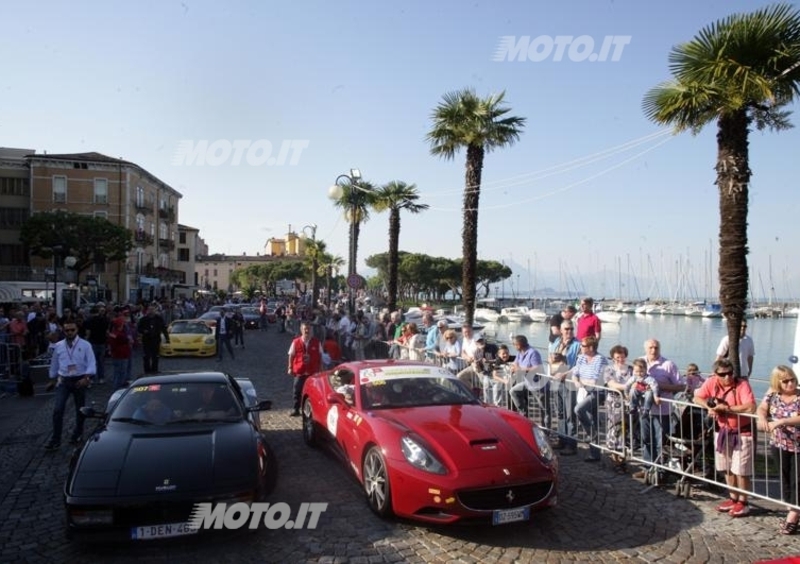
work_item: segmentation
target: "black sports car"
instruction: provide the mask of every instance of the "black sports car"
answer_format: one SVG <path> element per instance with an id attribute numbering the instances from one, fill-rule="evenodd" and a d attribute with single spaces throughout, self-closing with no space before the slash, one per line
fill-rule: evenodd
<path id="1" fill-rule="evenodd" d="M 139 378 L 130 387 L 113 393 L 105 412 L 99 413 L 90 408 L 81 409 L 85 416 L 99 418 L 103 421 L 72 458 L 65 488 L 65 500 L 68 537 L 83 539 L 150 539 L 192 534 L 197 532 L 186 524 L 196 502 L 260 502 L 274 489 L 277 477 L 276 460 L 261 431 L 258 412 L 270 408 L 270 401 L 258 401 L 252 382 L 218 372 L 161 375 Z"/>

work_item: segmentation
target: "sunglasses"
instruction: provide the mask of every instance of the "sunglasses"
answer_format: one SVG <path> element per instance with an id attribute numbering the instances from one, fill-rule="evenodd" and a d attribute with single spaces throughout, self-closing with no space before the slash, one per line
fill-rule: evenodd
<path id="1" fill-rule="evenodd" d="M 571 327 L 565 327 L 567 328 L 562 328 L 563 331 L 573 331 L 573 328 Z"/>
<path id="2" fill-rule="evenodd" d="M 786 384 L 793 383 L 797 383 L 797 380 L 790 378 L 786 379 L 781 380 L 781 383 L 785 385 Z"/>
<path id="3" fill-rule="evenodd" d="M 724 378 L 729 377 L 733 375 L 733 372 L 729 371 L 727 372 L 716 372 L 715 374 L 720 377 Z"/>

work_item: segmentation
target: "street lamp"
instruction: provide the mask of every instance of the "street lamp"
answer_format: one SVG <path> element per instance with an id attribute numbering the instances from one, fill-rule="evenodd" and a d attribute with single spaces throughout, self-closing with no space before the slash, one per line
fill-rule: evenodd
<path id="1" fill-rule="evenodd" d="M 332 200 L 340 201 L 344 195 L 349 198 L 350 210 L 349 218 L 350 224 L 349 255 L 347 284 L 348 288 L 348 310 L 351 316 L 355 313 L 355 305 L 354 286 L 358 285 L 356 266 L 357 256 L 356 243 L 356 232 L 358 220 L 357 213 L 357 191 L 366 192 L 370 191 L 357 185 L 362 176 L 359 169 L 351 168 L 349 174 L 342 174 L 337 177 L 334 184 L 329 188 L 328 195 Z M 344 191 L 346 186 L 348 190 Z"/>
<path id="2" fill-rule="evenodd" d="M 58 267 L 57 258 L 63 255 L 65 250 L 63 245 L 55 245 L 49 248 L 52 252 L 53 258 L 53 306 L 56 313 L 60 315 L 58 311 Z M 76 257 L 70 256 L 66 256 L 63 261 L 65 267 L 70 268 L 74 267 L 77 261 Z"/>
<path id="3" fill-rule="evenodd" d="M 311 308 L 315 308 L 317 297 L 317 270 L 318 266 L 317 262 L 316 233 L 317 227 L 316 223 L 302 227 L 302 231 L 307 238 L 306 230 L 311 230 L 311 239 L 313 243 L 312 256 L 312 276 L 311 278 L 312 294 Z"/>

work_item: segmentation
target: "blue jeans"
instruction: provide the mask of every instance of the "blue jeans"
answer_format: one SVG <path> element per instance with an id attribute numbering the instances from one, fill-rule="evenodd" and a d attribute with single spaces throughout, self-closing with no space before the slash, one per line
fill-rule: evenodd
<path id="1" fill-rule="evenodd" d="M 666 442 L 666 436 L 669 430 L 670 420 L 669 415 L 650 415 L 642 417 L 640 421 L 641 425 L 642 457 L 645 461 L 652 462 L 657 461 L 663 465 L 665 461 L 659 459 L 662 453 L 664 443 Z"/>
<path id="2" fill-rule="evenodd" d="M 63 431 L 63 420 L 66 404 L 70 395 L 74 396 L 74 400 L 76 415 L 75 428 L 72 435 L 71 440 L 79 440 L 83 434 L 84 426 L 84 418 L 80 412 L 80 408 L 85 405 L 86 387 L 77 385 L 81 378 L 63 378 L 61 384 L 56 386 L 55 391 L 55 402 L 53 414 L 53 435 L 50 442 L 60 444 Z"/>
<path id="3" fill-rule="evenodd" d="M 599 443 L 599 435 L 597 434 L 598 400 L 598 394 L 594 391 L 588 392 L 586 398 L 575 407 L 574 411 L 581 426 L 587 435 L 591 443 Z M 596 446 L 590 444 L 590 457 L 595 458 L 599 458 L 600 452 Z"/>
<path id="4" fill-rule="evenodd" d="M 309 377 L 305 375 L 303 376 L 297 376 L 293 377 L 293 407 L 294 411 L 299 411 L 301 406 L 301 401 L 302 393 L 305 382 Z"/>
<path id="5" fill-rule="evenodd" d="M 117 359 L 112 359 L 113 373 L 113 389 L 115 390 L 124 387 L 124 383 L 128 378 L 128 368 L 131 358 Z"/>
<path id="6" fill-rule="evenodd" d="M 222 360 L 223 356 L 223 346 L 226 348 L 231 358 L 234 359 L 234 354 L 233 349 L 231 343 L 231 334 L 224 334 L 218 335 L 217 344 L 217 348 L 218 360 Z"/>
<path id="7" fill-rule="evenodd" d="M 578 442 L 573 438 L 576 433 L 576 429 L 574 411 L 574 407 L 576 403 L 576 391 L 568 389 L 565 385 L 561 385 L 558 389 L 558 394 L 556 400 L 556 410 L 558 421 L 558 431 L 561 441 L 565 446 L 575 448 Z"/>
<path id="8" fill-rule="evenodd" d="M 96 363 L 96 376 L 92 378 L 94 382 L 105 379 L 105 368 L 104 364 L 106 349 L 106 345 L 104 344 L 100 345 L 96 344 L 92 344 L 92 349 L 95 357 Z"/>

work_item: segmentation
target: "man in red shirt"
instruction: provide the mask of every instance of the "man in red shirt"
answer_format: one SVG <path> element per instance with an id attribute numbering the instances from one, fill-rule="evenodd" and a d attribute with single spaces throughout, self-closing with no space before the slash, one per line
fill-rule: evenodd
<path id="1" fill-rule="evenodd" d="M 293 410 L 290 416 L 300 416 L 300 411 L 303 386 L 308 377 L 320 371 L 322 367 L 322 346 L 319 340 L 312 336 L 311 323 L 303 321 L 300 327 L 300 335 L 292 341 L 288 354 L 288 362 L 287 373 L 294 377 L 293 390 Z"/>
<path id="2" fill-rule="evenodd" d="M 601 336 L 601 321 L 593 311 L 593 299 L 590 297 L 584 297 L 581 301 L 580 305 L 581 311 L 577 321 L 577 328 L 576 337 L 579 341 L 589 336 L 593 336 L 599 343 Z"/>

